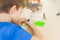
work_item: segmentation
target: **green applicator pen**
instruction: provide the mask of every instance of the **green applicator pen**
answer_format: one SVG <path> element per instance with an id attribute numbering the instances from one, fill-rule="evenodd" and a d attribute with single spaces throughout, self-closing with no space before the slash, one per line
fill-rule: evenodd
<path id="1" fill-rule="evenodd" d="M 41 21 L 36 21 L 35 24 L 36 26 L 43 27 L 45 26 L 45 22 Z"/>
<path id="2" fill-rule="evenodd" d="M 41 21 L 36 21 L 35 23 L 34 21 L 35 26 L 44 27 L 45 26 L 45 22 Z M 24 23 L 24 27 L 27 27 L 26 23 L 25 25 Z M 26 20 L 29 22 L 30 20 L 31 19 Z"/>

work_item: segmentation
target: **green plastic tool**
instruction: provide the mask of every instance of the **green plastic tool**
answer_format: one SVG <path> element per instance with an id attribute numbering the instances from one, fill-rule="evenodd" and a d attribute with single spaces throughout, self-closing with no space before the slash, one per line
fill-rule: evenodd
<path id="1" fill-rule="evenodd" d="M 41 21 L 37 21 L 33 23 L 36 25 L 34 26 L 44 27 L 45 26 L 45 22 Z M 27 26 L 27 24 L 24 24 L 25 29 Z"/>
<path id="2" fill-rule="evenodd" d="M 41 21 L 36 21 L 35 24 L 36 26 L 43 27 L 45 26 L 45 22 Z"/>
<path id="3" fill-rule="evenodd" d="M 27 26 L 26 22 L 24 25 L 25 29 Z"/>

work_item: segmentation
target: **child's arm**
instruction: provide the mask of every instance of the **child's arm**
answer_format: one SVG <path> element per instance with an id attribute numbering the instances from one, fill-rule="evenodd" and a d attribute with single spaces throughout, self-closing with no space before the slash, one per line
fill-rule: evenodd
<path id="1" fill-rule="evenodd" d="M 32 40 L 43 40 L 43 38 L 41 34 L 37 29 L 34 24 L 34 22 L 31 22 L 34 20 L 31 21 L 26 23 L 31 30 L 33 34 Z"/>
<path id="2" fill-rule="evenodd" d="M 33 20 L 29 22 L 27 22 L 27 20 L 23 18 L 20 18 L 19 15 L 15 14 L 16 15 L 12 15 L 12 22 L 13 22 L 21 26 L 25 21 L 27 25 L 31 30 L 33 35 L 32 39 L 35 40 L 35 38 L 38 38 L 39 40 L 43 40 L 43 38 L 39 31 L 37 30 L 34 24 L 34 22 L 32 22 Z"/>
<path id="3" fill-rule="evenodd" d="M 25 22 L 33 35 L 32 40 L 43 40 L 43 38 L 41 34 L 37 29 L 34 24 L 34 22 L 32 22 L 33 20 L 29 22 L 27 22 L 27 20 L 23 18 L 19 18 L 21 19 L 17 21 L 14 21 L 15 23 L 21 26 L 24 22 Z"/>

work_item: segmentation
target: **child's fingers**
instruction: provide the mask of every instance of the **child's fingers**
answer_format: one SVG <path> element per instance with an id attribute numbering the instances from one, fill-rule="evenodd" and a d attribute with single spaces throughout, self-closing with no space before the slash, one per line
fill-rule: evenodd
<path id="1" fill-rule="evenodd" d="M 31 20 L 31 21 L 25 23 L 29 26 L 35 26 L 34 21 L 35 20 Z"/>
<path id="2" fill-rule="evenodd" d="M 22 18 L 20 20 L 21 25 L 22 24 L 24 24 L 27 20 L 28 19 Z"/>

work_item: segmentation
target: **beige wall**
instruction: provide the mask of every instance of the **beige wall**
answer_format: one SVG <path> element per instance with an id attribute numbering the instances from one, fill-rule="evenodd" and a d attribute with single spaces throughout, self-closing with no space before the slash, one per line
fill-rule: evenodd
<path id="1" fill-rule="evenodd" d="M 60 40 L 60 32 L 59 31 L 60 30 L 60 16 L 56 16 L 57 13 L 60 12 L 60 4 L 59 4 L 59 1 L 57 0 L 57 2 L 55 2 L 54 0 L 47 0 L 44 2 L 44 6 L 43 6 L 44 8 L 43 9 L 46 14 L 47 17 L 47 24 L 46 25 L 45 28 L 42 28 L 43 31 L 43 33 L 45 36 L 44 37 L 46 37 L 47 40 Z M 45 32 L 46 31 L 46 32 Z M 45 34 L 44 33 L 45 33 Z"/>

